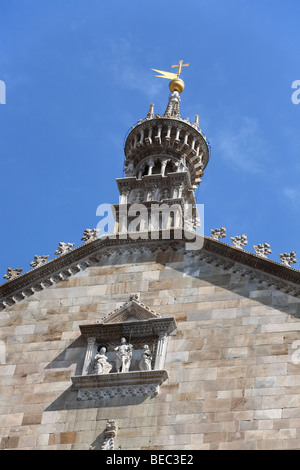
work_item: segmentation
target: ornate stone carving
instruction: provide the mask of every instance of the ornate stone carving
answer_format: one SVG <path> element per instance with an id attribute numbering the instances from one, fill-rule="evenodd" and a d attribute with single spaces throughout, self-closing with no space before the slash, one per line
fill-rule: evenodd
<path id="1" fill-rule="evenodd" d="M 221 227 L 223 228 L 216 229 L 212 229 L 211 232 L 211 238 L 215 240 L 219 240 L 221 238 L 225 238 L 226 236 L 226 227 Z"/>
<path id="2" fill-rule="evenodd" d="M 153 370 L 151 371 L 133 371 L 125 374 L 115 373 L 99 375 L 75 376 L 71 377 L 72 382 L 75 389 L 78 390 L 78 400 L 110 399 L 115 398 L 121 398 L 129 396 L 146 396 L 150 395 L 154 396 L 158 393 L 160 385 L 168 379 L 168 374 L 166 370 Z"/>
<path id="3" fill-rule="evenodd" d="M 267 258 L 266 254 L 267 255 L 272 253 L 272 251 L 270 247 L 270 243 L 267 242 L 267 243 L 262 244 L 254 245 L 254 249 L 256 254 L 264 258 Z"/>
<path id="4" fill-rule="evenodd" d="M 14 269 L 9 267 L 7 270 L 7 274 L 4 275 L 4 279 L 12 280 L 16 278 L 20 275 L 23 270 L 24 269 L 18 269 L 20 268 Z"/>
<path id="5" fill-rule="evenodd" d="M 134 175 L 134 163 L 131 161 L 129 161 L 127 166 L 125 170 L 126 177 L 133 177 Z"/>
<path id="6" fill-rule="evenodd" d="M 166 110 L 164 114 L 164 117 L 173 117 L 180 118 L 180 106 L 179 106 L 181 99 L 178 91 L 174 90 L 169 96 L 169 101 Z"/>
<path id="7" fill-rule="evenodd" d="M 88 342 L 83 369 L 83 375 L 72 377 L 72 381 L 78 392 L 78 400 L 89 399 L 133 395 L 131 396 L 152 394 L 158 392 L 158 387 L 167 379 L 168 375 L 164 367 L 168 338 L 176 329 L 176 323 L 173 317 L 160 317 L 138 301 L 134 293 L 129 301 L 121 308 L 106 317 L 103 322 L 90 325 L 81 325 L 80 330 Z M 125 336 L 131 338 L 127 343 Z M 98 350 L 99 354 L 95 353 L 99 344 Z M 114 367 L 109 367 L 115 362 Z"/>
<path id="8" fill-rule="evenodd" d="M 136 300 L 138 301 L 140 296 L 140 294 L 138 293 L 131 293 L 129 297 L 129 301 Z"/>
<path id="9" fill-rule="evenodd" d="M 131 250 L 132 243 L 131 239 L 112 238 L 99 239 L 97 244 L 86 243 L 71 252 L 67 256 L 58 257 L 47 263 L 38 270 L 33 269 L 24 274 L 21 269 L 14 278 L 4 277 L 14 282 L 4 282 L 0 287 L 0 311 L 21 300 L 19 293 L 24 292 L 28 297 L 41 290 L 40 281 L 47 283 L 52 277 L 56 283 L 65 279 L 74 273 L 72 269 L 78 265 L 83 269 L 110 256 L 118 250 Z M 224 243 L 215 244 L 211 237 L 205 237 L 202 252 L 215 256 L 222 261 L 221 266 L 234 263 L 241 263 L 257 274 L 261 272 L 265 279 L 273 285 L 274 276 L 283 281 L 281 290 L 285 292 L 291 282 L 291 290 L 295 289 L 296 284 L 295 296 L 300 296 L 300 271 L 296 269 L 286 269 L 285 265 L 272 262 L 265 258 L 256 256 L 243 250 L 228 250 L 228 246 Z M 182 240 L 150 240 L 139 239 L 135 240 L 134 253 L 150 252 L 155 253 L 164 249 L 183 250 L 187 240 L 184 236 Z M 180 177 L 185 178 L 185 173 L 176 173 Z M 188 252 L 200 255 L 198 250 Z M 171 229 L 171 237 L 174 234 Z M 121 332 L 121 337 L 125 333 Z"/>
<path id="10" fill-rule="evenodd" d="M 34 261 L 31 262 L 30 265 L 31 266 L 36 268 L 37 267 L 43 266 L 47 261 L 49 257 L 49 255 L 42 256 L 38 255 L 35 255 L 34 257 Z"/>
<path id="11" fill-rule="evenodd" d="M 243 235 L 232 237 L 231 238 L 233 245 L 236 248 L 242 249 L 242 247 L 248 245 L 247 236 L 248 235 L 244 234 Z"/>
<path id="12" fill-rule="evenodd" d="M 139 189 L 138 190 L 134 190 L 131 197 L 132 201 L 130 202 L 142 202 L 144 199 L 144 191 Z"/>
<path id="13" fill-rule="evenodd" d="M 97 239 L 98 238 L 99 230 L 100 229 L 85 229 L 85 230 L 81 239 L 82 240 L 86 242 L 89 241 L 93 241 Z"/>
<path id="14" fill-rule="evenodd" d="M 162 200 L 169 199 L 170 197 L 170 190 L 167 188 L 165 188 L 161 190 L 160 196 L 160 200 Z"/>
<path id="15" fill-rule="evenodd" d="M 105 435 L 104 441 L 101 447 L 101 450 L 114 450 L 114 440 L 117 435 L 117 425 L 115 420 L 108 420 L 106 426 L 106 428 L 104 432 L 104 437 Z"/>
<path id="16" fill-rule="evenodd" d="M 290 264 L 296 264 L 297 262 L 296 256 L 296 252 L 294 250 L 293 252 L 280 254 L 279 256 L 280 256 L 281 263 L 286 266 L 290 266 Z"/>
<path id="17" fill-rule="evenodd" d="M 121 192 L 121 198 L 120 203 L 122 204 L 126 204 L 128 200 L 128 195 L 129 197 L 130 191 L 127 189 L 123 189 Z"/>
<path id="18" fill-rule="evenodd" d="M 55 250 L 55 255 L 62 255 L 67 253 L 71 251 L 72 251 L 73 247 L 74 247 L 75 243 L 68 243 L 60 242 L 56 251 Z"/>

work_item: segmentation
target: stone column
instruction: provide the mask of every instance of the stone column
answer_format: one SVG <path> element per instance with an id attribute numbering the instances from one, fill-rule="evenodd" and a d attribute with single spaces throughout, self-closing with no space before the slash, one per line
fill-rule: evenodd
<path id="1" fill-rule="evenodd" d="M 91 362 L 96 353 L 96 339 L 95 337 L 91 337 L 87 339 L 88 344 L 87 347 L 86 352 L 83 369 L 82 375 L 88 375 L 90 372 L 91 374 Z"/>
<path id="2" fill-rule="evenodd" d="M 165 138 L 167 145 L 171 144 L 170 143 L 171 133 L 172 126 L 170 124 L 168 127 L 167 134 Z"/>
<path id="3" fill-rule="evenodd" d="M 179 142 L 179 138 L 181 129 L 179 128 L 177 128 L 176 133 L 175 142 Z"/>
<path id="4" fill-rule="evenodd" d="M 165 171 L 168 160 L 162 160 L 161 163 L 161 175 L 164 176 L 165 176 Z"/>
<path id="5" fill-rule="evenodd" d="M 148 175 L 152 175 L 152 171 L 155 163 L 153 158 L 150 158 L 148 164 Z"/>
<path id="6" fill-rule="evenodd" d="M 160 125 L 159 124 L 157 134 L 155 138 L 155 141 L 159 143 L 160 145 L 161 143 L 161 134 L 162 126 Z"/>
<path id="7" fill-rule="evenodd" d="M 148 135 L 145 139 L 145 144 L 149 147 L 152 143 L 152 127 L 150 127 L 149 130 Z"/>
<path id="8" fill-rule="evenodd" d="M 141 147 L 143 144 L 144 134 L 144 130 L 142 129 L 140 133 L 140 139 L 138 143 L 137 142 L 137 147 Z"/>
<path id="9" fill-rule="evenodd" d="M 128 216 L 127 209 L 127 204 L 124 204 L 119 206 L 119 216 L 118 221 L 119 233 L 127 233 L 127 225 L 128 221 L 127 214 Z"/>
<path id="10" fill-rule="evenodd" d="M 168 335 L 164 332 L 160 333 L 157 346 L 157 350 L 154 368 L 155 370 L 159 370 L 164 368 L 165 358 L 167 350 Z"/>

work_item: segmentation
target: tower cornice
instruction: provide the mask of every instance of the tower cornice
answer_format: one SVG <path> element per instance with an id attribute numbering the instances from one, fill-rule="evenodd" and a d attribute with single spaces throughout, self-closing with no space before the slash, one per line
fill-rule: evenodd
<path id="1" fill-rule="evenodd" d="M 200 162 L 203 171 L 206 167 L 209 160 L 209 144 L 205 135 L 202 134 L 201 130 L 197 128 L 187 120 L 176 118 L 160 117 L 156 117 L 152 119 L 146 119 L 142 122 L 138 122 L 131 130 L 125 141 L 124 152 L 126 157 L 125 166 L 127 166 L 129 161 L 138 161 L 155 153 L 169 155 L 173 155 L 178 158 L 182 155 L 186 155 L 188 160 L 194 165 Z"/>

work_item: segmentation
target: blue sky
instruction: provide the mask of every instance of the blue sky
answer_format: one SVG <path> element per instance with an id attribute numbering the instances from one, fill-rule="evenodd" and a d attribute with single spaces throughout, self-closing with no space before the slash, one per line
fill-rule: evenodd
<path id="1" fill-rule="evenodd" d="M 99 221 L 95 211 L 100 204 L 119 202 L 115 179 L 122 176 L 124 138 L 129 128 L 147 113 L 150 103 L 154 102 L 156 114 L 165 111 L 169 93 L 167 80 L 155 78 L 151 68 L 168 70 L 181 59 L 191 64 L 182 71 L 186 87 L 181 96 L 181 116 L 192 119 L 199 113 L 200 126 L 210 141 L 212 152 L 198 194 L 197 202 L 205 204 L 205 234 L 209 235 L 212 228 L 227 226 L 227 237 L 224 242 L 231 244 L 230 236 L 247 233 L 249 245 L 245 249 L 253 253 L 253 244 L 270 242 L 273 253 L 269 258 L 279 262 L 279 254 L 296 250 L 299 261 L 293 268 L 300 268 L 299 212 L 300 206 L 300 106 L 292 103 L 292 81 L 300 79 L 300 3 L 296 0 L 275 1 L 267 0 L 192 0 L 188 2 L 163 0 L 147 2 L 132 0 L 54 0 L 50 2 L 27 0 L 1 0 L 0 59 L 0 79 L 6 84 L 6 105 L 0 105 L 0 161 L 1 181 L 0 280 L 6 272 L 8 266 L 28 271 L 35 255 L 49 255 L 51 260 L 59 242 L 73 242 L 79 247 L 84 229 L 96 227 Z"/>

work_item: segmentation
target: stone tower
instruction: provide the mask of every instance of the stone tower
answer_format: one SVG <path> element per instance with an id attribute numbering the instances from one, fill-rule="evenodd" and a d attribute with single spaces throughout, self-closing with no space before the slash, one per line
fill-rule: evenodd
<path id="1" fill-rule="evenodd" d="M 171 85 L 171 91 L 166 109 L 163 115 L 154 114 L 154 105 L 151 104 L 146 118 L 139 121 L 130 131 L 125 143 L 125 171 L 126 177 L 117 179 L 120 196 L 120 204 L 115 206 L 117 222 L 116 232 L 138 232 L 174 229 L 193 228 L 197 223 L 196 203 L 194 193 L 200 182 L 209 159 L 209 148 L 208 143 L 199 126 L 199 117 L 196 115 L 194 122 L 190 123 L 189 119 L 183 119 L 180 115 L 180 94 L 181 88 L 174 89 Z M 128 218 L 122 209 L 125 205 L 128 210 Z"/>

